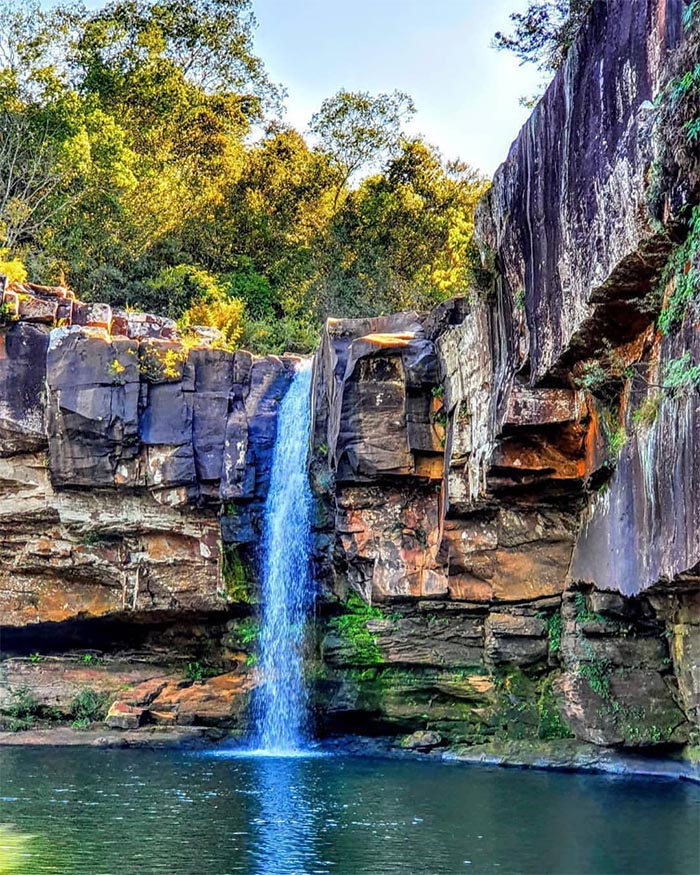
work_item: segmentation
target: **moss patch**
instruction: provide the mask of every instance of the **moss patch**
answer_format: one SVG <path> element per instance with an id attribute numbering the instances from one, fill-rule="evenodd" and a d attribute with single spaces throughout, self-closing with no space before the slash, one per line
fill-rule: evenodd
<path id="1" fill-rule="evenodd" d="M 253 601 L 250 588 L 251 580 L 249 570 L 242 559 L 236 546 L 231 544 L 224 544 L 222 550 L 222 577 L 224 584 L 224 594 L 228 602 L 249 604 Z"/>
<path id="2" fill-rule="evenodd" d="M 357 594 L 351 593 L 348 597 L 345 607 L 346 612 L 332 618 L 329 622 L 329 630 L 349 646 L 353 654 L 354 661 L 359 665 L 373 665 L 381 663 L 383 659 L 381 651 L 377 643 L 376 636 L 367 628 L 368 620 L 384 618 L 379 609 L 366 604 Z"/>

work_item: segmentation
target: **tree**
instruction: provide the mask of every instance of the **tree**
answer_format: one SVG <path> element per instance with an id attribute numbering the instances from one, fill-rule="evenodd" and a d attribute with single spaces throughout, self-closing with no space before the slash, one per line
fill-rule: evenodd
<path id="1" fill-rule="evenodd" d="M 417 139 L 403 139 L 396 155 L 389 161 L 383 173 L 366 178 L 355 191 L 350 192 L 332 223 L 326 243 L 317 253 L 319 267 L 312 294 L 319 317 L 371 315 L 412 308 L 425 309 L 453 294 L 467 294 L 476 257 L 472 242 L 473 217 L 476 204 L 487 188 L 487 182 L 468 166 L 458 162 L 445 164 L 437 150 Z"/>
<path id="2" fill-rule="evenodd" d="M 538 0 L 529 3 L 525 13 L 511 13 L 510 20 L 516 25 L 512 34 L 497 32 L 494 37 L 494 44 L 497 49 L 511 51 L 524 63 L 535 63 L 540 71 L 548 72 L 556 70 L 561 66 L 577 33 L 585 21 L 593 5 L 593 0 Z"/>
<path id="3" fill-rule="evenodd" d="M 165 312 L 186 325 L 207 324 L 222 329 L 228 343 L 240 342 L 256 352 L 311 351 L 326 316 L 370 315 L 400 308 L 424 308 L 449 295 L 467 291 L 473 264 L 473 212 L 485 182 L 464 164 L 444 162 L 437 151 L 420 140 L 406 138 L 402 129 L 415 110 L 410 98 L 400 92 L 376 95 L 343 91 L 323 103 L 311 122 L 309 138 L 271 118 L 281 94 L 253 53 L 251 0 L 113 0 L 96 12 L 64 0 L 45 10 L 36 0 L 6 0 L 0 7 L 0 264 L 5 272 L 43 282 L 68 282 L 81 298 Z M 266 131 L 256 142 L 249 139 L 255 125 Z"/>
<path id="4" fill-rule="evenodd" d="M 341 89 L 336 95 L 323 101 L 320 110 L 312 116 L 309 126 L 310 133 L 317 141 L 321 149 L 331 155 L 340 170 L 340 176 L 336 191 L 336 202 L 344 186 L 360 172 L 376 168 L 399 149 L 403 125 L 415 112 L 414 103 L 408 95 L 399 91 L 373 96 L 366 92 L 352 92 Z"/>
<path id="5" fill-rule="evenodd" d="M 56 219 L 59 212 L 70 207 L 70 198 L 55 198 L 59 189 L 67 184 L 68 170 L 61 165 L 56 143 L 52 141 L 51 132 L 47 126 L 35 125 L 25 113 L 0 110 L 0 241 L 10 252 L 23 243 L 36 239 L 41 230 L 52 221 Z"/>

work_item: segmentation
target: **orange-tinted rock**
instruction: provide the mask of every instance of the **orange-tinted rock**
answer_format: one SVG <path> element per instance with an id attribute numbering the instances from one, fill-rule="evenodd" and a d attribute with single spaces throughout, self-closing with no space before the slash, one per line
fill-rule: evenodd
<path id="1" fill-rule="evenodd" d="M 110 707 L 105 719 L 106 724 L 109 728 L 126 730 L 131 729 L 136 729 L 140 726 L 145 709 L 130 705 L 122 701 L 114 701 Z"/>
<path id="2" fill-rule="evenodd" d="M 249 696 L 255 686 L 252 675 L 236 672 L 215 676 L 202 682 L 169 682 L 149 705 L 149 711 L 158 714 L 158 722 L 168 723 L 170 719 L 164 716 L 170 714 L 177 725 L 235 725 L 241 718 L 243 712 L 249 704 Z"/>

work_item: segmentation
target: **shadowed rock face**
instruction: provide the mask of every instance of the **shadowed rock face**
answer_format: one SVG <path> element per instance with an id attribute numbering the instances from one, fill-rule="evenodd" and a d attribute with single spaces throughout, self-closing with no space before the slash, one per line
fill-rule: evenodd
<path id="1" fill-rule="evenodd" d="M 645 192 L 648 169 L 654 155 L 651 133 L 651 103 L 663 84 L 669 50 L 676 46 L 681 36 L 682 0 L 597 0 L 588 24 L 575 42 L 566 61 L 511 148 L 507 161 L 497 170 L 491 191 L 480 207 L 478 223 L 481 240 L 491 248 L 503 280 L 503 291 L 513 303 L 517 293 L 523 296 L 527 329 L 516 367 L 529 355 L 529 370 L 535 383 L 552 377 L 608 337 L 616 342 L 632 339 L 649 320 L 636 306 L 666 255 L 669 244 L 650 221 Z"/>
<path id="2" fill-rule="evenodd" d="M 663 365 L 689 351 L 693 361 L 700 362 L 700 330 L 690 318 L 678 332 L 655 345 L 655 354 L 643 375 L 630 386 L 630 398 L 625 419 L 626 440 L 608 488 L 591 499 L 583 519 L 570 573 L 571 579 L 594 583 L 599 587 L 634 595 L 662 580 L 672 580 L 682 575 L 700 582 L 700 405 L 697 392 L 681 392 L 675 397 L 660 395 L 656 388 L 663 380 Z M 635 426 L 634 414 L 649 397 L 659 404 L 653 421 Z"/>

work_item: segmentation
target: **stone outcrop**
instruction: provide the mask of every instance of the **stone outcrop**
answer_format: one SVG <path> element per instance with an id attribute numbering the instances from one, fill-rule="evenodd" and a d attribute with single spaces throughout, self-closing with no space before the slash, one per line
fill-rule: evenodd
<path id="1" fill-rule="evenodd" d="M 1 432 L 0 437 L 0 515 L 4 533 L 0 571 L 0 611 L 7 626 L 120 615 L 220 611 L 227 605 L 220 555 L 220 519 L 227 544 L 253 544 L 259 531 L 261 507 L 267 488 L 277 406 L 289 383 L 295 360 L 228 352 L 201 344 L 183 345 L 172 322 L 141 314 L 114 313 L 106 305 L 81 305 L 66 290 L 13 285 L 3 293 L 10 319 L 0 335 Z"/>
<path id="2" fill-rule="evenodd" d="M 667 258 L 688 231 L 686 219 L 700 180 L 684 179 L 666 193 L 662 221 L 651 212 L 649 187 L 658 146 L 653 102 L 667 79 L 671 54 L 682 39 L 682 3 L 671 0 L 595 2 L 590 20 L 517 140 L 478 211 L 476 232 L 492 275 L 492 287 L 437 307 L 432 313 L 329 322 L 316 359 L 313 479 L 320 503 L 317 567 L 327 592 L 344 607 L 330 609 L 322 651 L 326 673 L 318 689 L 327 725 L 409 733 L 430 731 L 473 744 L 495 739 L 574 736 L 599 745 L 675 745 L 697 736 L 697 594 L 700 581 L 699 394 L 690 377 L 667 383 L 669 368 L 700 364 L 697 312 L 690 307 L 683 323 L 664 333 L 654 325 L 658 309 L 674 290 L 654 296 Z M 358 596 L 369 606 L 364 614 L 353 600 Z"/>
<path id="3" fill-rule="evenodd" d="M 237 725 L 247 703 L 253 680 L 238 642 L 228 642 L 227 624 L 248 613 L 255 598 L 255 557 L 275 435 L 277 407 L 291 380 L 296 359 L 227 351 L 197 339 L 182 340 L 172 320 L 79 303 L 66 289 L 14 284 L 4 290 L 0 350 L 0 605 L 4 662 L 0 663 L 0 708 L 18 709 L 12 696 L 27 687 L 36 713 L 70 716 L 71 702 L 84 688 L 113 699 L 125 685 L 155 677 L 164 679 L 156 703 L 117 698 L 109 723 L 126 729 L 140 724 Z M 87 675 L 75 670 L 74 649 L 89 646 L 104 654 Z M 205 672 L 201 683 L 186 679 L 188 663 L 196 678 Z M 223 671 L 223 681 L 205 675 Z"/>

